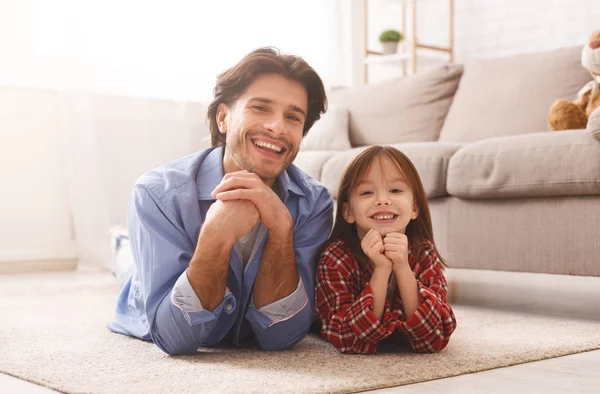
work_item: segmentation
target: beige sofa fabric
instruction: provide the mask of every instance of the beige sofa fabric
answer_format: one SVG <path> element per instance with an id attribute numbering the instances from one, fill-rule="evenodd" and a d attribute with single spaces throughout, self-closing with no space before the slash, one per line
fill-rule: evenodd
<path id="1" fill-rule="evenodd" d="M 350 110 L 350 139 L 353 146 L 407 142 L 433 141 L 438 139 L 441 128 L 459 81 L 462 71 L 462 65 L 449 65 L 435 68 L 409 77 L 358 87 L 332 91 L 328 96 L 330 103 L 344 106 Z"/>
<path id="2" fill-rule="evenodd" d="M 451 143 L 429 142 L 422 142 L 420 143 L 414 143 L 394 144 L 392 145 L 407 155 L 413 163 L 418 171 L 428 198 L 432 198 L 446 195 L 446 177 L 448 162 L 450 158 L 461 146 L 461 144 Z M 323 168 L 320 181 L 325 185 L 335 198 L 337 198 L 337 193 L 342 175 L 346 167 L 356 156 L 368 147 L 360 147 L 344 152 L 340 152 L 326 162 Z"/>
<path id="3" fill-rule="evenodd" d="M 592 79 L 589 74 L 580 64 L 581 46 L 494 59 L 479 59 L 465 64 L 462 78 L 440 135 L 440 140 L 469 142 L 494 137 L 539 132 L 548 130 L 547 117 L 550 106 L 557 98 L 574 99 L 579 89 Z"/>
<path id="4" fill-rule="evenodd" d="M 329 105 L 328 109 L 312 127 L 302 140 L 300 147 L 300 151 L 323 150 L 344 150 L 351 149 L 351 145 L 348 134 L 349 124 L 349 113 L 347 109 L 343 107 L 335 105 Z"/>
<path id="5" fill-rule="evenodd" d="M 449 162 L 447 188 L 450 195 L 465 198 L 487 198 L 532 197 L 600 194 L 600 143 L 586 130 L 571 130 L 567 131 L 538 133 L 489 139 L 470 144 L 452 156 Z"/>
<path id="6" fill-rule="evenodd" d="M 321 177 L 321 173 L 324 163 L 328 160 L 340 152 L 332 150 L 328 151 L 324 150 L 312 151 L 304 151 L 300 150 L 293 163 L 303 171 L 314 179 L 319 181 Z"/>
<path id="7" fill-rule="evenodd" d="M 598 234 L 600 219 L 600 196 L 571 196 L 569 197 L 558 197 L 485 200 L 467 200 L 451 197 L 430 201 L 435 240 L 441 254 L 452 268 L 465 268 L 533 272 L 554 274 L 600 276 L 600 238 Z"/>

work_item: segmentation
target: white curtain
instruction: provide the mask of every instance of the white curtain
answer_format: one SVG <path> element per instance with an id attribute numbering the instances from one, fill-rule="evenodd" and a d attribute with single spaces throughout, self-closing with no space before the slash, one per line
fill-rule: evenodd
<path id="1" fill-rule="evenodd" d="M 204 122 L 205 104 L 210 100 L 216 76 L 253 49 L 263 46 L 276 46 L 284 52 L 300 55 L 316 69 L 328 87 L 350 84 L 347 50 L 342 46 L 348 4 L 343 0 L 253 0 L 204 1 L 190 0 L 52 0 L 2 0 L 0 4 L 0 85 L 10 85 L 35 89 L 44 88 L 59 91 L 61 132 L 55 138 L 60 139 L 63 148 L 67 189 L 65 193 L 81 264 L 109 265 L 108 229 L 113 225 L 125 225 L 128 196 L 135 179 L 145 171 L 170 160 L 197 151 L 202 138 L 207 132 Z"/>

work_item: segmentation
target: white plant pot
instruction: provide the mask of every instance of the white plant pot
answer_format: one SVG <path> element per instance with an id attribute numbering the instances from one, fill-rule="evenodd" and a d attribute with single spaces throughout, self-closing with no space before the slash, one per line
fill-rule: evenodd
<path id="1" fill-rule="evenodd" d="M 385 42 L 381 43 L 383 48 L 383 54 L 395 54 L 397 51 L 398 46 L 398 42 L 390 41 L 389 42 Z"/>

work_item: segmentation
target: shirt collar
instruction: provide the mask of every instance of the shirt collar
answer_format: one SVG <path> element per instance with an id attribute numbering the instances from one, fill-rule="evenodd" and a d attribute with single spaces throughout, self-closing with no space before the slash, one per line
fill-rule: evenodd
<path id="1" fill-rule="evenodd" d="M 212 149 L 206 156 L 202 162 L 196 177 L 196 181 L 197 195 L 199 200 L 215 200 L 211 195 L 212 191 L 219 185 L 224 175 L 223 170 L 223 163 L 224 147 L 222 145 Z M 287 201 L 290 192 L 298 195 L 304 195 L 303 191 L 295 181 L 290 176 L 288 167 L 277 179 L 274 190 L 283 201 Z"/>

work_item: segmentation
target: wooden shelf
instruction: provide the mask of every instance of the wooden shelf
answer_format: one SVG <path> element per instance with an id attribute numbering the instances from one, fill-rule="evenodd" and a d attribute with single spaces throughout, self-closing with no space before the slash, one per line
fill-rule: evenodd
<path id="1" fill-rule="evenodd" d="M 370 54 L 364 58 L 364 62 L 368 64 L 402 64 L 408 60 L 412 57 L 410 53 L 397 53 L 395 54 L 388 54 L 384 55 L 384 54 L 380 55 Z"/>
<path id="2" fill-rule="evenodd" d="M 399 44 L 399 52 L 395 54 L 385 55 L 380 52 L 370 50 L 367 48 L 368 28 L 368 0 L 362 0 L 363 34 L 364 32 L 363 51 L 363 79 L 364 83 L 368 83 L 368 70 L 367 68 L 369 64 L 381 64 L 400 65 L 405 76 L 407 72 L 407 62 L 409 59 L 412 73 L 416 73 L 418 58 L 429 59 L 442 59 L 447 60 L 451 64 L 454 60 L 454 0 L 449 0 L 449 45 L 446 47 L 426 44 L 419 41 L 417 37 L 417 0 L 402 0 L 402 17 L 400 30 L 403 34 L 406 41 Z M 412 30 L 409 38 L 407 36 L 407 16 L 411 18 L 412 24 Z M 408 14 L 407 3 L 410 3 L 411 9 L 410 15 Z M 421 54 L 421 50 L 427 50 Z"/>

